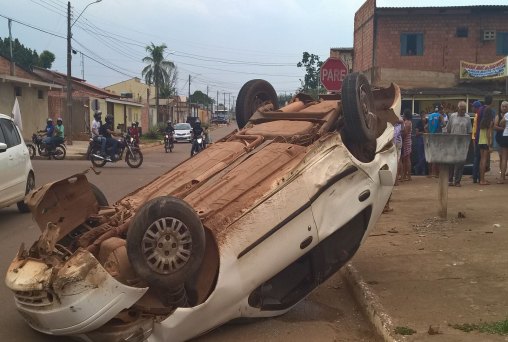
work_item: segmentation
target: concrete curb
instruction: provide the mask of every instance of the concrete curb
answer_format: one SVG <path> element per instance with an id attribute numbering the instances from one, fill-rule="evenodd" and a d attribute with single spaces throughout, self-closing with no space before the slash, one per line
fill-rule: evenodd
<path id="1" fill-rule="evenodd" d="M 390 316 L 385 311 L 377 295 L 373 292 L 362 278 L 360 274 L 353 265 L 349 263 L 341 269 L 341 274 L 343 278 L 349 286 L 356 301 L 365 313 L 368 319 L 374 327 L 377 333 L 382 337 L 385 342 L 402 342 L 407 340 L 402 336 L 394 334 L 394 327 Z"/>

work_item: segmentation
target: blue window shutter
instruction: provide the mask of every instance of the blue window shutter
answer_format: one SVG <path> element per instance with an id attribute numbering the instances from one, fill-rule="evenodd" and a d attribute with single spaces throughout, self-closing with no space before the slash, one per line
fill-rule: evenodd
<path id="1" fill-rule="evenodd" d="M 400 55 L 402 56 L 406 56 L 407 54 L 407 34 L 401 34 L 400 37 Z"/>
<path id="2" fill-rule="evenodd" d="M 508 32 L 498 32 L 496 38 L 496 54 L 499 55 L 507 55 L 508 53 Z"/>
<path id="3" fill-rule="evenodd" d="M 417 44 L 416 55 L 421 56 L 423 55 L 423 48 L 424 50 L 423 41 L 423 35 L 424 34 L 420 33 L 416 35 L 417 39 Z"/>

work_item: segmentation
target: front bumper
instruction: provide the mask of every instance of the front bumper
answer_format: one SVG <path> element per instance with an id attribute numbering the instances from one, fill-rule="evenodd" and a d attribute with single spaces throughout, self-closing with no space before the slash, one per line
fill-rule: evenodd
<path id="1" fill-rule="evenodd" d="M 102 326 L 123 310 L 129 308 L 142 297 L 148 288 L 137 288 L 124 285 L 112 277 L 88 251 L 79 250 L 58 269 L 48 266 L 39 260 L 15 258 L 7 272 L 5 283 L 15 294 L 15 300 L 18 310 L 32 328 L 41 332 L 54 335 L 71 335 L 87 333 Z"/>

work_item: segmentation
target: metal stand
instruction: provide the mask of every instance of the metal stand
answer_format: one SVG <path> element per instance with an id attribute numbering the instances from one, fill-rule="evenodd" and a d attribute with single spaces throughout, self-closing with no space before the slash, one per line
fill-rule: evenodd
<path id="1" fill-rule="evenodd" d="M 439 177 L 438 190 L 439 212 L 439 217 L 443 219 L 447 219 L 448 190 L 449 168 L 449 164 L 443 164 L 439 163 Z"/>

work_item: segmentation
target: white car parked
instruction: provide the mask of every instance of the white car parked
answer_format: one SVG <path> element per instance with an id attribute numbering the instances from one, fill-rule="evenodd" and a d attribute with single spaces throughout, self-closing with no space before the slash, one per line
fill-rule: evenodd
<path id="1" fill-rule="evenodd" d="M 27 193 L 35 187 L 35 178 L 28 150 L 22 138 L 21 132 L 10 117 L 0 113 L 0 208 L 6 207 L 16 203 L 19 211 L 24 212 L 30 211 L 24 202 L 24 198 Z"/>
<path id="2" fill-rule="evenodd" d="M 89 184 L 83 173 L 40 187 L 28 196 L 27 203 L 43 234 L 29 249 L 20 249 L 6 274 L 6 286 L 12 290 L 19 311 L 31 327 L 46 334 L 75 336 L 89 342 L 146 341 L 156 342 L 189 340 L 233 319 L 241 317 L 269 317 L 285 313 L 350 260 L 374 226 L 391 193 L 397 172 L 397 157 L 391 122 L 397 122 L 400 111 L 400 92 L 397 86 L 372 90 L 363 74 L 350 74 L 345 78 L 342 94 L 331 94 L 317 100 L 300 93 L 285 107 L 277 109 L 277 94 L 268 82 L 258 79 L 246 82 L 237 98 L 236 118 L 240 129 L 219 140 L 211 146 L 110 206 L 99 190 Z"/>

